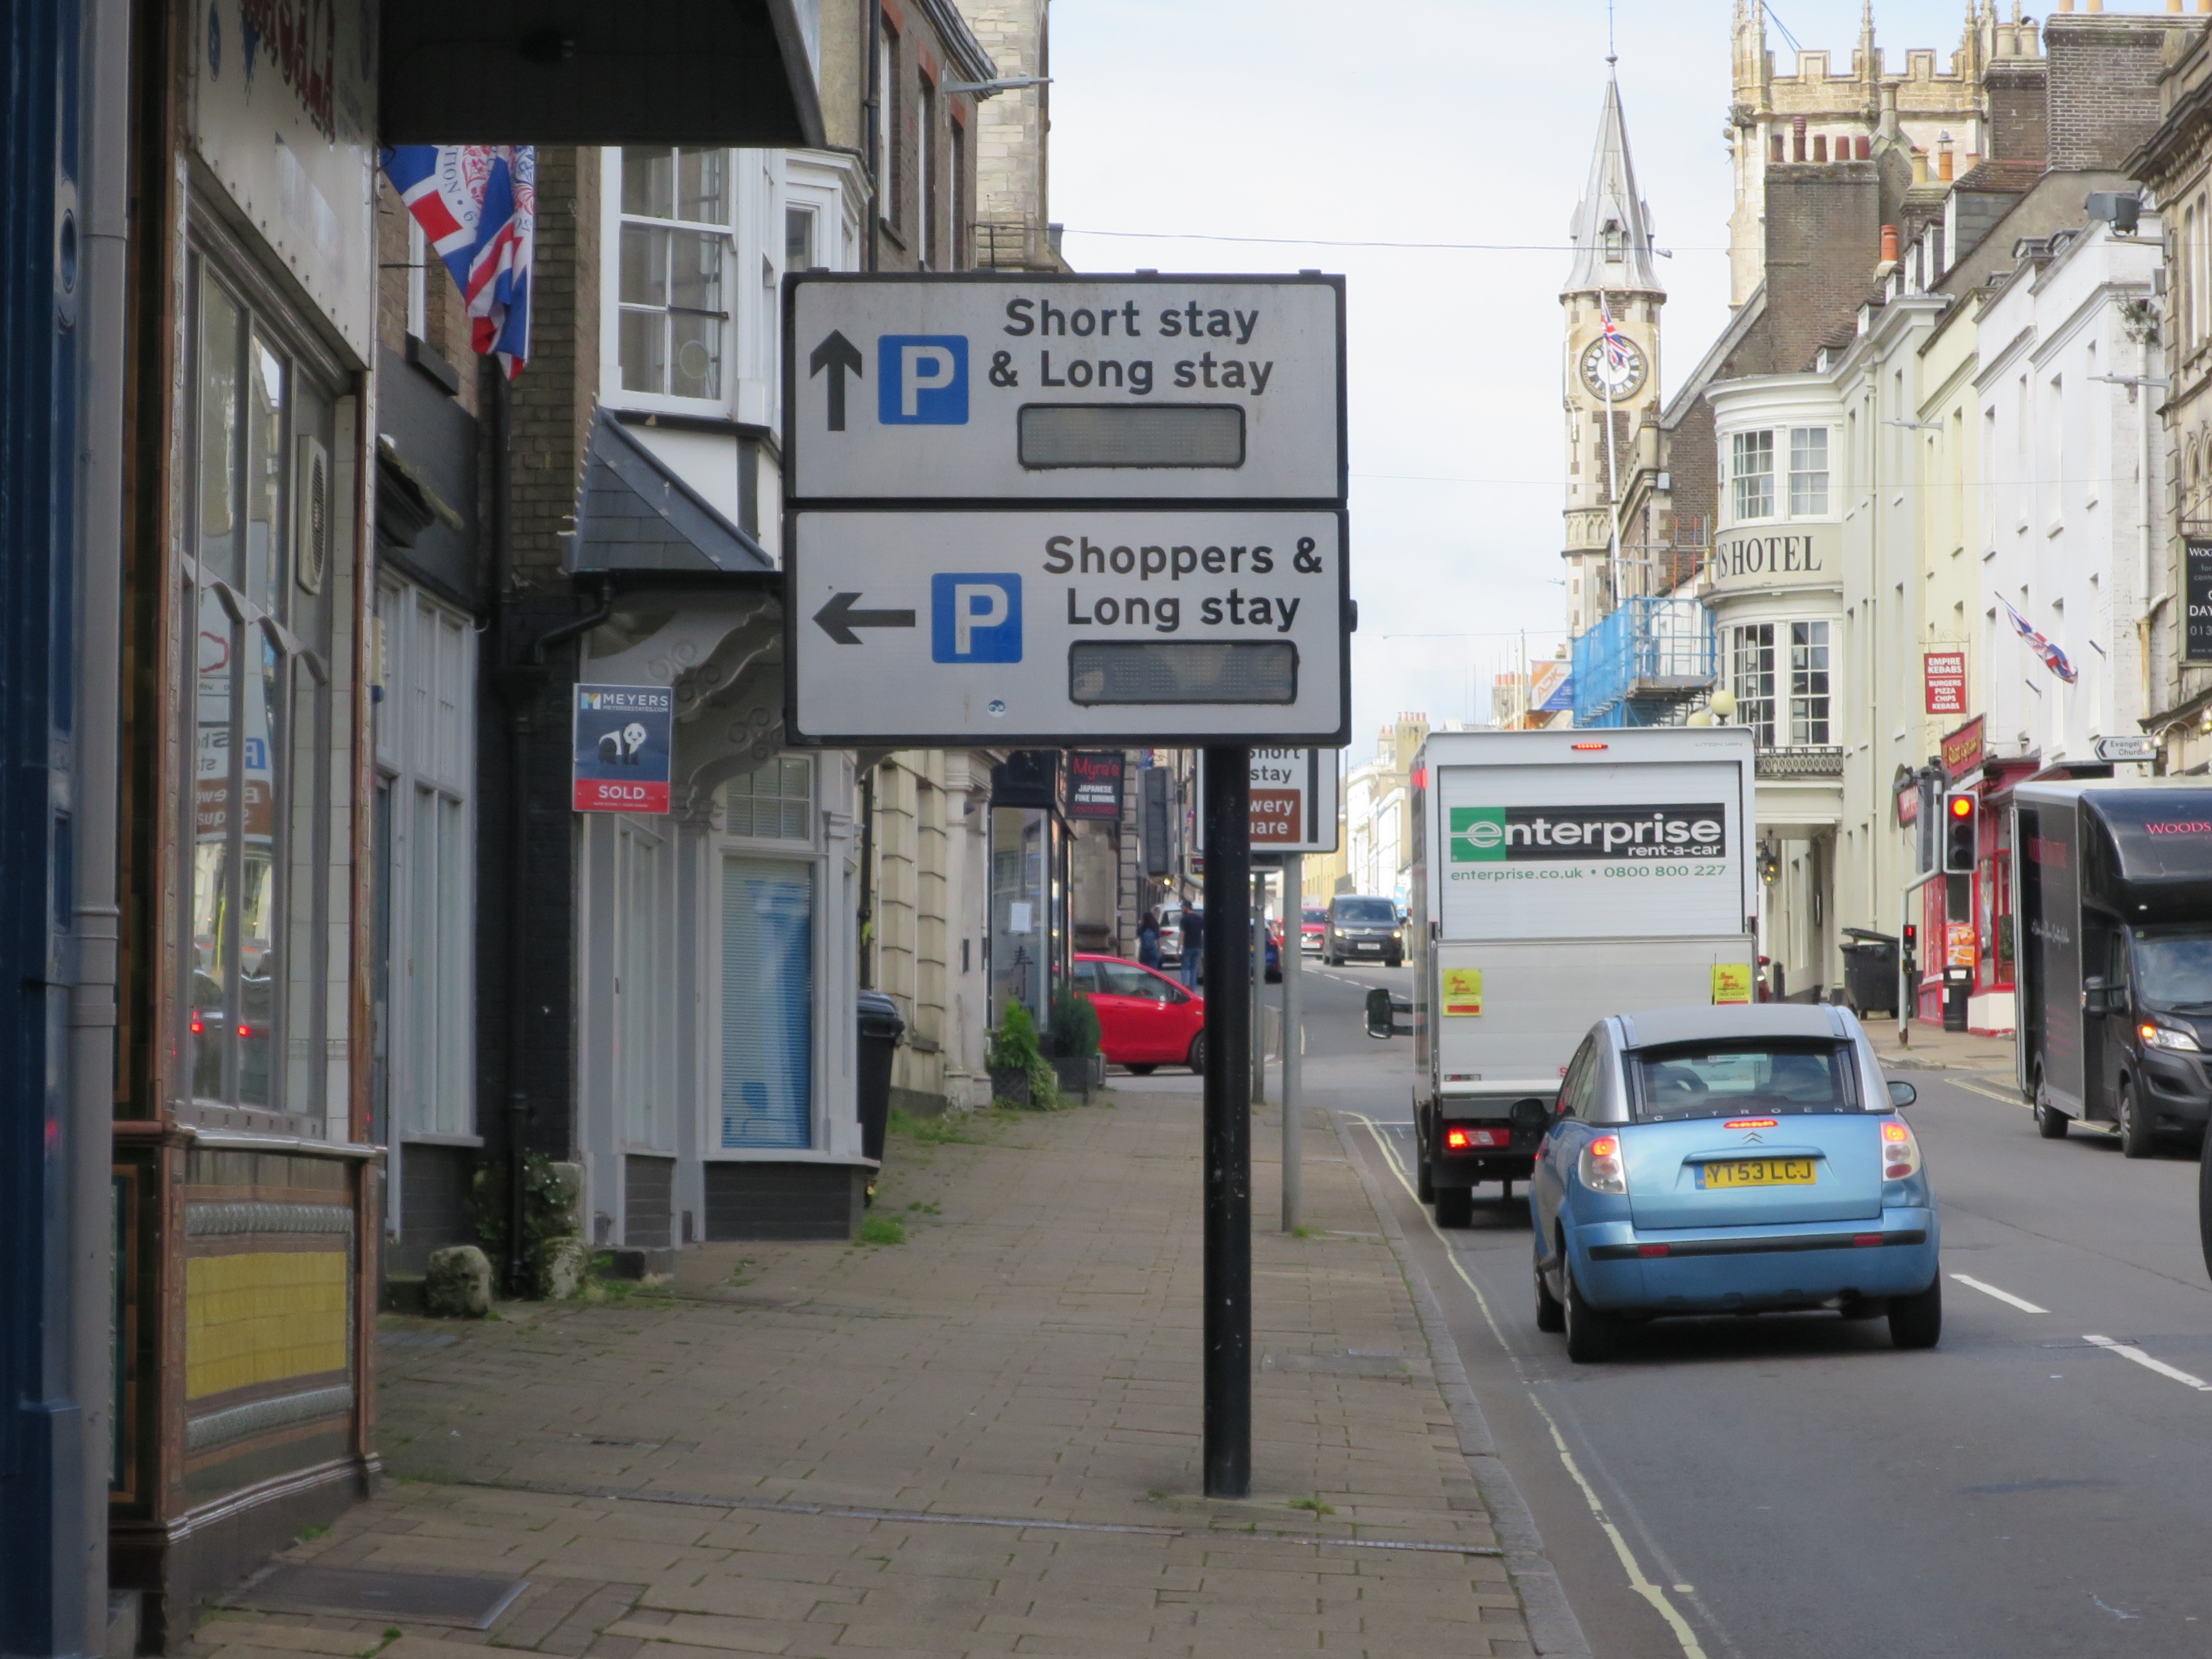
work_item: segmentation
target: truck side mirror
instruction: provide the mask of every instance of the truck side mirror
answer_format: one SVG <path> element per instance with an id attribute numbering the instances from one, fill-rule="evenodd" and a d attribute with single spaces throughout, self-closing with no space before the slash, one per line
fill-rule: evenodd
<path id="1" fill-rule="evenodd" d="M 1914 1103 L 1917 1099 L 1917 1088 L 1908 1082 L 1888 1081 L 1887 1091 L 1891 1104 L 1893 1109 L 1902 1109 Z"/>
<path id="2" fill-rule="evenodd" d="M 2114 1012 L 2115 1003 L 2107 980 L 2101 976 L 2085 976 L 2082 981 L 2081 1006 L 2084 1013 L 2104 1014 Z"/>
<path id="3" fill-rule="evenodd" d="M 1365 1018 L 1367 1035 L 1373 1039 L 1388 1040 L 1393 1036 L 1394 1015 L 1390 994 L 1387 988 L 1379 988 L 1370 990 L 1365 1000 Z"/>

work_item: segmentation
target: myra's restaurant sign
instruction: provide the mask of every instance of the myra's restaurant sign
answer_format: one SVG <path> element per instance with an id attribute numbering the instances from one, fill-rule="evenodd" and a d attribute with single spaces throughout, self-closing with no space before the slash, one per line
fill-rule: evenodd
<path id="1" fill-rule="evenodd" d="M 1717 535 L 1707 568 L 1715 587 L 1730 589 L 1830 586 L 1840 581 L 1840 526 L 1833 524 L 1808 524 L 1784 531 L 1749 529 L 1724 532 Z"/>

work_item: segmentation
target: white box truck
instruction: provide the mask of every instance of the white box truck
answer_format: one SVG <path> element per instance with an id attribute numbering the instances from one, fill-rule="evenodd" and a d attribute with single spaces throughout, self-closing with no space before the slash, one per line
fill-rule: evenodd
<path id="1" fill-rule="evenodd" d="M 1756 963 L 1753 734 L 1741 727 L 1664 727 L 1431 733 L 1414 765 L 1412 892 L 1413 1085 L 1420 1194 L 1443 1225 L 1467 1225 L 1475 1184 L 1527 1178 L 1569 1059 L 1597 1019 L 1621 1011 L 1753 1000 Z"/>

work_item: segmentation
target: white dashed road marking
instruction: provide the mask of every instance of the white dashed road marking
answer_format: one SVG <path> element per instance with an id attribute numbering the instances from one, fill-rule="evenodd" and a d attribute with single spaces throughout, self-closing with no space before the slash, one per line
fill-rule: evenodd
<path id="1" fill-rule="evenodd" d="M 2155 1373 L 2184 1384 L 2197 1391 L 2212 1394 L 2212 1383 L 2155 1358 L 2139 1348 L 2102 1335 L 2085 1334 L 2083 1340 L 2091 1344 L 2118 1354 Z"/>
<path id="2" fill-rule="evenodd" d="M 2049 1310 L 2003 1290 L 1965 1274 L 1954 1273 L 1948 1276 L 1960 1283 L 2021 1310 L 2032 1314 L 2046 1314 Z"/>

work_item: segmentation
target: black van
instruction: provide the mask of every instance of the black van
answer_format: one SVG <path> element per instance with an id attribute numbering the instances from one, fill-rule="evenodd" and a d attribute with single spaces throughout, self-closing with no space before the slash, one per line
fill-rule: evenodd
<path id="1" fill-rule="evenodd" d="M 2019 1082 L 2045 1139 L 2063 1138 L 2073 1119 L 2112 1124 L 2128 1158 L 2148 1157 L 2162 1135 L 2202 1139 L 2212 1107 L 2212 787 L 2193 778 L 2027 782 L 2014 791 Z"/>
<path id="2" fill-rule="evenodd" d="M 1322 946 L 1324 961 L 1337 967 L 1354 959 L 1376 960 L 1395 968 L 1405 962 L 1404 929 L 1395 902 L 1387 896 L 1338 895 L 1330 902 Z"/>

